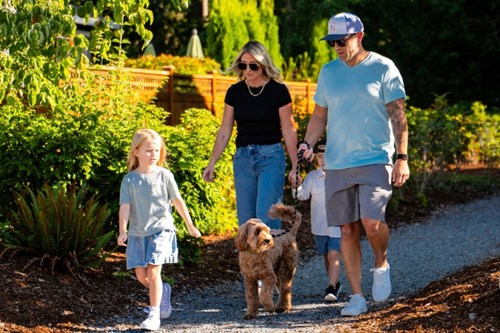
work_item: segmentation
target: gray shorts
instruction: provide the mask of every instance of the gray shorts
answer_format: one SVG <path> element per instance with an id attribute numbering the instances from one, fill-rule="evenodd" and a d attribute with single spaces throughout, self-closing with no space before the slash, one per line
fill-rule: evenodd
<path id="1" fill-rule="evenodd" d="M 338 226 L 355 222 L 363 218 L 375 219 L 380 221 L 385 222 L 385 211 L 392 194 L 391 177 L 392 169 L 391 165 L 376 164 L 372 165 L 338 170 L 326 170 L 325 185 L 325 196 L 327 212 L 327 220 L 329 226 Z"/>
<path id="2" fill-rule="evenodd" d="M 147 267 L 149 264 L 154 265 L 161 265 L 167 263 L 178 263 L 178 251 L 176 234 L 174 230 L 164 230 L 146 237 L 133 236 L 129 236 L 127 242 L 126 257 L 127 269 L 131 269 L 137 267 Z"/>

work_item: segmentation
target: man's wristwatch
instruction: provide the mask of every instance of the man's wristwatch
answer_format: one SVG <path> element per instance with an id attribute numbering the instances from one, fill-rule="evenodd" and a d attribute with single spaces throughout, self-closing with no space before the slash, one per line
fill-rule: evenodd
<path id="1" fill-rule="evenodd" d="M 404 160 L 408 160 L 408 155 L 406 154 L 397 154 L 396 159 L 396 160 L 400 159 Z"/>

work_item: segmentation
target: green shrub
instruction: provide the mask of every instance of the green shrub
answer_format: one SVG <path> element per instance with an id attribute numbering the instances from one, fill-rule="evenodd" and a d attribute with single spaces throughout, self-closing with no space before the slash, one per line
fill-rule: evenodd
<path id="1" fill-rule="evenodd" d="M 165 66 L 171 65 L 175 67 L 175 72 L 182 74 L 189 75 L 199 74 L 202 75 L 215 71 L 219 71 L 221 67 L 216 61 L 207 57 L 201 59 L 190 57 L 186 57 L 162 54 L 157 56 L 146 55 L 136 59 L 127 59 L 125 63 L 125 67 L 139 68 L 155 70 L 163 70 Z"/>
<path id="2" fill-rule="evenodd" d="M 471 193 L 475 193 L 477 191 L 484 193 L 490 192 L 496 187 L 497 189 L 500 183 L 500 179 L 496 178 L 493 174 L 483 173 L 485 174 L 451 173 L 445 173 L 441 175 L 441 181 L 434 187 L 442 192 L 449 193 L 455 193 L 468 188 Z"/>
<path id="3" fill-rule="evenodd" d="M 118 70 L 105 77 L 95 77 L 91 74 L 78 90 L 68 90 L 66 99 L 60 99 L 54 108 L 43 113 L 38 113 L 20 103 L 0 107 L 0 157 L 6 160 L 0 171 L 0 191 L 1 207 L 12 200 L 10 189 L 20 190 L 28 186 L 33 189 L 41 188 L 44 183 L 55 184 L 61 182 L 75 186 L 88 183 L 91 192 L 99 194 L 101 200 L 109 205 L 113 212 L 117 212 L 117 203 L 119 185 L 126 170 L 126 158 L 132 135 L 137 129 L 147 126 L 158 128 L 165 126 L 164 122 L 168 114 L 164 110 L 153 105 L 140 102 L 137 93 L 130 89 L 125 73 Z"/>
<path id="4" fill-rule="evenodd" d="M 203 234 L 216 234 L 231 230 L 237 226 L 235 211 L 235 196 L 233 186 L 233 175 L 231 157 L 235 149 L 234 140 L 231 141 L 216 165 L 216 178 L 214 183 L 206 183 L 202 178 L 203 172 L 209 161 L 215 137 L 219 128 L 219 120 L 208 111 L 203 109 L 189 109 L 181 116 L 181 124 L 177 126 L 167 126 L 162 134 L 166 140 L 166 144 L 169 155 L 169 168 L 173 171 L 181 193 L 187 205 L 194 222 Z M 188 234 L 184 224 L 180 219 L 177 227 L 181 236 Z"/>
<path id="5" fill-rule="evenodd" d="M 57 264 L 63 264 L 74 276 L 81 268 L 97 266 L 106 256 L 101 254 L 104 247 L 113 236 L 114 232 L 104 233 L 104 228 L 110 216 L 110 211 L 105 204 L 101 205 L 98 201 L 96 195 L 87 196 L 87 187 L 83 186 L 77 190 L 75 186 L 68 191 L 65 185 L 58 185 L 53 188 L 47 184 L 36 193 L 28 188 L 26 193 L 16 192 L 14 196 L 17 208 L 10 216 L 10 228 L 3 232 L 9 235 L 2 243 L 9 250 L 30 250 L 37 254 L 34 261 L 38 261 L 42 264 L 49 264 L 52 272 Z"/>
<path id="6" fill-rule="evenodd" d="M 472 129 L 468 134 L 470 138 L 468 148 L 466 153 L 467 161 L 471 163 L 483 163 L 493 168 L 498 167 L 500 162 L 500 133 L 498 130 L 500 127 L 500 115 L 497 109 L 489 113 L 486 112 L 487 106 L 479 102 L 473 102 L 471 108 L 472 114 L 466 119 Z"/>
<path id="7" fill-rule="evenodd" d="M 498 129 L 499 117 L 495 114 L 489 114 L 485 112 L 486 107 L 477 101 L 469 105 L 464 103 L 449 105 L 445 95 L 436 97 L 435 103 L 428 108 L 424 109 L 409 106 L 407 110 L 407 115 L 409 131 L 409 148 L 411 177 L 401 194 L 406 191 L 415 191 L 417 197 L 424 204 L 427 200 L 425 194 L 430 186 L 439 187 L 443 179 L 435 176 L 435 171 L 444 171 L 451 165 L 458 167 L 465 164 L 472 164 L 480 162 L 487 163 L 493 167 L 498 166 L 499 152 L 498 144 L 499 138 Z"/>

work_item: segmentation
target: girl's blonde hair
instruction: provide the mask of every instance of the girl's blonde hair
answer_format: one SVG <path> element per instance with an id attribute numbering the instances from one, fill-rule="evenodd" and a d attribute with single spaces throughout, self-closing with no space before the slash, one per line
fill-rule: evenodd
<path id="1" fill-rule="evenodd" d="M 127 163 L 127 167 L 128 171 L 134 170 L 139 166 L 139 162 L 137 157 L 135 156 L 134 151 L 139 148 L 146 141 L 159 141 L 161 146 L 160 149 L 160 155 L 159 159 L 157 163 L 158 166 L 163 166 L 165 162 L 166 154 L 166 150 L 164 141 L 162 137 L 155 131 L 151 129 L 140 129 L 134 133 L 132 140 L 131 146 L 128 154 Z"/>
<path id="2" fill-rule="evenodd" d="M 243 72 L 238 68 L 238 64 L 241 60 L 242 55 L 247 52 L 255 58 L 258 63 L 262 66 L 263 70 L 263 74 L 269 79 L 273 79 L 278 82 L 282 83 L 282 77 L 280 76 L 280 72 L 275 66 L 269 54 L 264 45 L 257 41 L 253 40 L 246 43 L 243 47 L 230 66 L 227 70 L 227 72 L 232 71 L 238 76 L 239 80 L 243 80 L 244 76 Z"/>

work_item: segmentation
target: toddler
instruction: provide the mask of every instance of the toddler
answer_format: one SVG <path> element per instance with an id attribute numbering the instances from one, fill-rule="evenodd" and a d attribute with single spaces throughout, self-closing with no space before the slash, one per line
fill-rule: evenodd
<path id="1" fill-rule="evenodd" d="M 311 198 L 311 231 L 314 236 L 317 252 L 324 257 L 324 262 L 329 284 L 326 289 L 324 297 L 325 301 L 332 302 L 337 300 L 341 287 L 339 280 L 340 268 L 340 227 L 328 227 L 326 216 L 325 195 L 325 184 L 324 186 L 325 174 L 324 170 L 325 164 L 324 155 L 326 142 L 320 141 L 317 146 L 317 152 L 316 156 L 317 160 L 318 168 L 307 174 L 302 185 L 298 187 L 296 196 L 300 200 L 306 200 Z"/>

